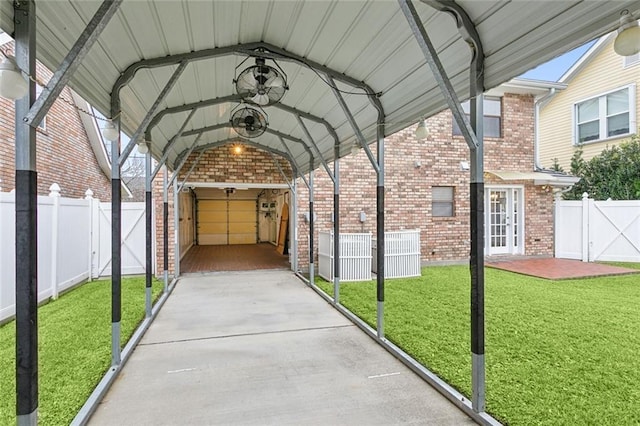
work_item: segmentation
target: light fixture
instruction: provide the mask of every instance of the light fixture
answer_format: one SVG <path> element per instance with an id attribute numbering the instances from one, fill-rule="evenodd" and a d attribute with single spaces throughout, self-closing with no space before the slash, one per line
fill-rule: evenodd
<path id="1" fill-rule="evenodd" d="M 239 144 L 237 144 L 232 147 L 232 153 L 236 155 L 239 155 L 243 153 L 243 146 Z"/>
<path id="2" fill-rule="evenodd" d="M 355 142 L 351 149 L 351 154 L 354 155 L 358 154 L 360 150 L 360 147 L 358 143 L 356 142 Z"/>
<path id="3" fill-rule="evenodd" d="M 117 140 L 119 135 L 119 133 L 114 123 L 110 120 L 108 121 L 107 121 L 103 129 L 102 130 L 102 134 L 105 139 L 111 142 L 113 142 Z"/>
<path id="4" fill-rule="evenodd" d="M 149 153 L 149 147 L 147 141 L 142 141 L 137 144 L 137 149 L 139 153 L 145 155 L 148 153 Z"/>
<path id="5" fill-rule="evenodd" d="M 415 131 L 415 135 L 417 139 L 422 140 L 426 138 L 428 134 L 428 130 L 427 129 L 425 119 L 421 120 L 417 127 Z"/>
<path id="6" fill-rule="evenodd" d="M 621 56 L 631 56 L 640 52 L 640 27 L 637 22 L 629 12 L 628 10 L 622 10 L 620 18 L 620 26 L 618 30 L 618 34 L 614 42 L 614 51 Z"/>
<path id="7" fill-rule="evenodd" d="M 25 96 L 28 92 L 29 86 L 13 59 L 6 56 L 5 55 L 0 63 L 0 96 L 7 99 L 16 100 Z"/>

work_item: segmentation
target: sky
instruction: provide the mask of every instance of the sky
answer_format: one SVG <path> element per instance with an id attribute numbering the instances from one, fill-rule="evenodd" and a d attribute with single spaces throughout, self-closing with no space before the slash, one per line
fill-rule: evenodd
<path id="1" fill-rule="evenodd" d="M 592 41 L 585 44 L 534 68 L 519 76 L 523 78 L 548 81 L 558 81 L 562 75 L 572 67 L 575 62 L 579 60 L 582 55 L 596 42 Z"/>

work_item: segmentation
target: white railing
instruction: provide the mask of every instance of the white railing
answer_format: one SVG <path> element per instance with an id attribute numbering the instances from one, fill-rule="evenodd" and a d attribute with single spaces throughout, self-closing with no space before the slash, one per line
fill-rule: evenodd
<path id="1" fill-rule="evenodd" d="M 640 262 L 640 200 L 611 201 L 596 201 L 588 198 L 588 194 L 584 192 L 582 201 L 564 201 L 559 199 L 555 201 L 555 257 L 562 258 L 576 259 L 584 261 L 613 261 Z"/>
<path id="2" fill-rule="evenodd" d="M 340 233 L 340 281 L 362 281 L 371 279 L 371 233 Z M 319 259 L 318 272 L 320 276 L 329 281 L 333 280 L 334 263 L 333 236 L 333 232 L 319 232 L 318 253 Z"/>
<path id="3" fill-rule="evenodd" d="M 85 199 L 70 199 L 60 197 L 60 187 L 54 183 L 50 188 L 50 196 L 38 196 L 38 302 L 57 297 L 59 293 L 87 280 L 110 274 L 110 270 L 108 266 L 111 255 L 111 240 L 110 223 L 104 219 L 110 207 L 110 203 L 102 203 L 92 197 L 93 193 L 88 189 Z M 0 193 L 0 322 L 15 316 L 15 193 Z M 137 274 L 144 273 L 145 236 L 144 227 L 144 203 L 124 203 L 122 219 L 123 245 L 122 270 L 124 274 Z"/>
<path id="4" fill-rule="evenodd" d="M 408 230 L 389 232 L 385 232 L 385 278 L 393 278 L 421 276 L 420 229 L 416 230 Z M 377 241 L 373 238 L 372 255 L 372 270 L 377 273 Z"/>

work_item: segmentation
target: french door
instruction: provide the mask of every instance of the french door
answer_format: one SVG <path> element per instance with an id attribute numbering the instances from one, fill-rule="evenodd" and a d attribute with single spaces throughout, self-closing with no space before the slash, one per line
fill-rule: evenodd
<path id="1" fill-rule="evenodd" d="M 489 255 L 506 254 L 524 254 L 524 249 L 523 239 L 524 233 L 524 223 L 523 216 L 524 208 L 522 187 L 487 187 L 485 193 L 485 253 Z"/>

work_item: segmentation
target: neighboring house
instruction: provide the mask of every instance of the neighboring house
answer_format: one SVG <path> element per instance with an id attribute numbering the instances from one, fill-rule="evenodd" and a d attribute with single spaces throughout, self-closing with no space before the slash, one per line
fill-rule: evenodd
<path id="1" fill-rule="evenodd" d="M 485 188 L 485 254 L 490 255 L 553 255 L 553 192 L 571 185 L 578 179 L 540 169 L 535 162 L 535 103 L 553 90 L 561 90 L 564 86 L 556 83 L 521 79 L 516 79 L 486 93 L 484 106 L 485 124 L 484 152 Z M 421 254 L 423 262 L 467 259 L 470 251 L 469 213 L 469 150 L 448 110 L 426 120 L 429 133 L 425 141 L 417 141 L 413 126 L 385 139 L 385 230 L 390 231 L 405 229 L 421 229 Z M 341 232 L 375 232 L 376 224 L 375 191 L 375 174 L 364 152 L 340 159 L 340 180 Z M 314 199 L 317 216 L 316 229 L 320 231 L 332 230 L 333 184 L 324 171 L 316 170 Z M 300 219 L 299 233 L 301 237 L 299 255 L 302 266 L 308 263 L 308 224 Z M 308 208 L 306 187 L 299 181 L 298 211 L 303 212 Z M 468 113 L 468 102 L 462 105 Z"/>
<path id="2" fill-rule="evenodd" d="M 589 160 L 607 147 L 618 144 L 637 132 L 640 124 L 640 54 L 623 58 L 613 51 L 615 32 L 599 39 L 559 81 L 568 86 L 542 102 L 539 119 L 539 153 L 540 163 L 546 167 L 552 167 L 556 158 L 558 163 L 565 171 L 569 171 L 571 158 L 579 146 L 583 151 L 583 159 Z"/>
<path id="3" fill-rule="evenodd" d="M 56 183 L 60 186 L 62 197 L 83 198 L 87 189 L 92 189 L 94 197 L 104 201 L 111 200 L 110 163 L 107 152 L 103 143 L 98 123 L 94 117 L 81 111 L 91 111 L 90 106 L 69 88 L 65 88 L 48 113 L 43 122 L 36 130 L 38 185 L 38 195 L 48 195 L 51 184 Z M 15 132 L 14 128 L 15 114 L 15 106 L 13 101 L 0 97 L 0 191 L 7 192 L 14 189 L 15 173 Z M 13 54 L 13 42 L 7 34 L 0 32 L 0 48 L 8 54 Z M 52 73 L 38 62 L 37 67 L 37 80 L 45 82 L 51 77 Z M 128 194 L 125 189 L 122 199 L 126 200 Z"/>

